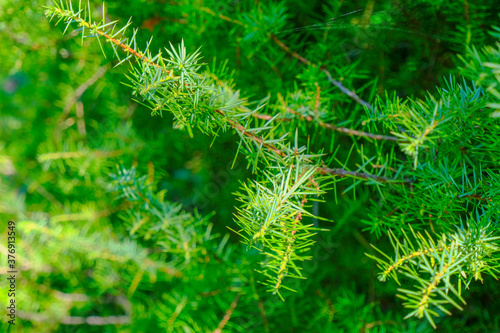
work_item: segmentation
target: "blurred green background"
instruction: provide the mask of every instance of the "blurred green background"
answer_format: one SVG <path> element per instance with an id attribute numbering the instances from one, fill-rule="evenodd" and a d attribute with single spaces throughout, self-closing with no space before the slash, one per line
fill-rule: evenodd
<path id="1" fill-rule="evenodd" d="M 75 38 L 71 29 L 63 36 L 64 25 L 54 26 L 43 15 L 44 1 L 0 1 L 0 123 L 0 208 L 2 264 L 4 268 L 7 220 L 17 221 L 18 275 L 18 330 L 25 332 L 203 332 L 216 330 L 232 303 L 239 302 L 223 331 L 234 332 L 433 332 L 425 321 L 403 320 L 405 312 L 395 294 L 396 285 L 378 283 L 375 264 L 363 255 L 378 238 L 363 231 L 368 212 L 362 208 L 373 198 L 373 188 L 344 194 L 341 187 L 325 196 L 325 202 L 315 207 L 320 215 L 335 222 L 321 225 L 331 230 L 320 235 L 311 261 L 304 264 L 307 279 L 298 285 L 298 293 L 290 294 L 285 302 L 265 293 L 254 270 L 257 254 L 242 247 L 236 234 L 223 238 L 235 224 L 232 219 L 236 202 L 232 194 L 251 173 L 241 155 L 235 159 L 239 139 L 232 133 L 223 133 L 215 140 L 195 131 L 194 136 L 173 127 L 171 116 L 151 117 L 150 111 L 132 99 L 130 89 L 123 84 L 129 65 L 113 68 L 117 61 L 108 47 L 104 58 L 96 40 Z M 205 8 L 228 17 L 241 17 L 258 9 L 280 8 L 287 11 L 285 28 L 272 32 L 298 53 L 327 68 L 336 77 L 367 100 L 396 90 L 399 96 L 421 96 L 443 82 L 443 76 L 456 75 L 457 55 L 472 45 L 481 46 L 495 42 L 486 32 L 497 23 L 500 9 L 496 1 L 312 1 L 261 2 L 257 1 L 131 1 L 106 1 L 107 15 L 124 23 L 132 15 L 134 26 L 140 28 L 137 41 L 145 44 L 154 35 L 152 50 L 183 40 L 191 52 L 201 46 L 204 62 L 252 100 L 289 91 L 296 85 L 309 89 L 316 81 L 332 95 L 331 102 L 337 120 L 352 112 L 361 113 L 360 108 L 329 86 L 316 70 L 302 66 L 269 40 L 253 38 L 229 22 L 207 12 Z M 197 245 L 194 257 L 179 263 L 175 256 L 186 255 L 181 249 L 167 258 L 155 252 L 156 243 L 130 234 L 128 209 L 109 188 L 117 165 L 136 168 L 138 175 L 146 176 L 155 193 L 165 189 L 164 200 L 181 204 L 186 212 L 210 217 L 212 238 Z M 499 282 L 486 280 L 484 284 L 472 286 L 465 311 L 441 320 L 436 331 L 500 332 Z M 327 155 L 340 146 L 337 157 L 347 156 L 351 138 L 318 131 L 317 147 L 324 147 Z M 184 273 L 180 276 L 143 267 L 138 252 L 153 262 L 166 263 Z M 126 322 L 100 325 L 91 322 L 71 323 L 71 318 L 126 316 Z M 7 303 L 6 286 L 1 284 L 1 307 Z M 99 14 L 103 3 L 91 1 L 90 5 Z M 197 235 L 206 231 L 207 221 L 197 226 Z M 1 331 L 11 329 L 3 317 Z"/>

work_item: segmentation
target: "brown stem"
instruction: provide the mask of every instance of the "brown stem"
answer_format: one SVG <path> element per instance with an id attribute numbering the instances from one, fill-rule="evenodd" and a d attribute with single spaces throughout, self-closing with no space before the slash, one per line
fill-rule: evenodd
<path id="1" fill-rule="evenodd" d="M 298 116 L 302 120 L 306 120 L 310 122 L 314 122 L 321 127 L 334 131 L 350 135 L 356 136 L 367 137 L 376 140 L 381 140 L 392 141 L 397 142 L 398 138 L 394 136 L 377 134 L 347 128 L 333 125 L 317 120 L 310 116 L 304 116 L 298 112 L 285 106 L 284 101 L 282 102 L 287 111 Z M 264 114 L 255 113 L 251 115 L 255 118 L 265 120 L 269 120 L 273 118 L 273 116 Z M 292 119 L 284 118 L 277 118 L 276 121 L 289 121 Z"/>
<path id="2" fill-rule="evenodd" d="M 383 183 L 396 182 L 400 182 L 409 184 L 414 181 L 408 180 L 399 180 L 381 176 L 378 176 L 370 174 L 351 171 L 346 170 L 342 169 L 334 169 L 323 167 L 319 167 L 317 170 L 318 173 L 325 175 L 327 174 L 335 176 L 339 176 L 343 177 L 348 176 L 359 178 L 367 180 L 372 179 Z M 261 137 L 256 136 L 252 133 L 247 131 L 242 125 L 233 120 L 227 119 L 228 123 L 234 128 L 240 131 L 244 135 L 248 137 L 252 140 L 259 143 L 266 148 L 283 157 L 288 155 L 273 145 L 265 143 Z M 213 111 L 220 114 L 223 116 L 226 116 L 224 112 L 220 110 Z"/>
<path id="3" fill-rule="evenodd" d="M 356 130 L 343 127 L 340 127 L 333 125 L 317 120 L 316 123 L 320 126 L 331 130 L 336 131 L 350 135 L 366 137 L 376 140 L 398 141 L 398 138 L 394 136 L 375 134 L 367 132 L 361 131 Z M 298 112 L 285 106 L 287 111 L 300 117 L 301 120 L 306 120 L 311 122 L 315 120 L 312 116 L 304 116 Z"/>
<path id="4" fill-rule="evenodd" d="M 373 110 L 373 106 L 367 102 L 361 99 L 355 92 L 351 91 L 344 86 L 343 86 L 341 82 L 333 79 L 329 71 L 325 68 L 321 67 L 320 69 L 327 77 L 330 83 L 338 88 L 344 93 L 353 99 L 358 103 L 366 107 L 371 110 Z M 274 35 L 270 33 L 269 35 L 272 40 L 281 48 L 286 52 L 301 62 L 305 64 L 310 66 L 317 67 L 316 65 L 312 63 L 307 59 L 296 52 L 291 50 L 290 48 Z"/>
<path id="5" fill-rule="evenodd" d="M 242 294 L 238 293 L 235 298 L 231 304 L 229 308 L 226 312 L 222 320 L 219 324 L 218 327 L 213 333 L 221 333 L 223 329 L 227 323 L 230 319 L 236 307 L 240 297 L 242 296 L 240 295 Z"/>
<path id="6" fill-rule="evenodd" d="M 219 13 L 219 14 L 216 13 L 209 8 L 207 7 L 200 7 L 199 9 L 213 16 L 219 17 L 221 19 L 238 25 L 243 26 L 245 25 L 240 21 L 232 19 Z"/>
<path id="7" fill-rule="evenodd" d="M 244 135 L 251 138 L 251 140 L 252 140 L 259 143 L 263 146 L 274 152 L 280 156 L 281 156 L 283 157 L 287 155 L 279 149 L 277 148 L 273 145 L 265 143 L 263 139 L 247 131 L 245 127 L 242 126 L 242 125 L 235 121 L 230 119 L 227 119 L 228 123 L 234 128 L 238 130 Z M 214 112 L 221 114 L 223 116 L 225 116 L 224 112 L 220 110 L 215 110 Z"/>
<path id="8" fill-rule="evenodd" d="M 380 176 L 364 173 L 339 169 L 338 168 L 334 169 L 323 167 L 319 167 L 317 171 L 321 174 L 326 175 L 326 174 L 339 176 L 342 177 L 348 176 L 356 178 L 360 178 L 366 180 L 375 180 L 383 183 L 396 182 L 410 184 L 415 181 L 409 180 L 401 180 Z"/>
<path id="9" fill-rule="evenodd" d="M 368 137 L 377 140 L 382 140 L 397 141 L 397 137 L 373 134 L 369 133 L 336 126 L 320 122 L 317 123 L 322 127 L 351 135 L 354 135 Z M 123 49 L 124 51 L 132 54 L 138 58 L 156 67 L 163 68 L 157 64 L 152 62 L 148 58 L 122 43 L 101 31 L 96 32 Z M 346 88 L 338 81 L 334 80 L 327 69 L 321 68 L 320 70 L 326 74 L 330 82 L 340 88 L 345 93 L 359 103 L 366 106 L 367 108 L 372 109 L 372 106 L 368 103 L 360 99 L 355 93 L 350 91 Z M 271 38 L 282 48 L 303 63 L 314 66 L 311 62 L 297 53 L 292 51 L 274 35 L 270 34 Z M 242 25 L 242 23 L 219 14 L 218 17 L 231 22 Z M 319 86 L 317 86 L 317 92 L 316 111 L 319 104 L 319 92 L 320 94 Z M 203 8 L 203 10 L 210 14 L 215 15 L 209 8 Z M 90 27 L 88 23 L 82 20 L 81 19 L 80 23 Z M 306 120 L 312 121 L 311 117 L 306 117 Z M 248 133 L 243 129 L 243 134 L 248 135 Z"/>
<path id="10" fill-rule="evenodd" d="M 361 99 L 357 94 L 343 86 L 339 81 L 333 79 L 329 71 L 325 68 L 320 68 L 320 70 L 326 74 L 328 79 L 331 84 L 337 87 L 344 93 L 353 99 L 360 104 L 366 107 L 371 110 L 374 108 L 367 102 Z M 318 67 L 307 59 L 296 52 L 293 51 L 285 44 L 273 34 L 269 33 L 269 37 L 282 49 L 293 57 L 297 59 L 304 64 L 309 65 L 316 67 Z M 247 27 L 243 22 L 236 20 L 230 18 L 221 14 L 217 14 L 210 9 L 205 7 L 202 7 L 199 9 L 213 16 L 219 17 L 220 19 L 242 26 Z M 254 30 L 261 30 L 260 28 L 254 27 Z"/>
<path id="11" fill-rule="evenodd" d="M 388 182 L 397 181 L 397 180 L 379 176 L 372 175 L 364 173 L 349 171 L 342 169 L 332 169 L 323 167 L 318 169 L 318 172 L 322 174 L 338 175 L 342 177 L 347 176 L 351 176 L 368 180 L 369 179 L 373 179 L 382 182 Z M 286 156 L 286 154 L 273 145 L 265 143 L 263 139 L 249 132 L 240 124 L 236 120 L 227 119 L 228 123 L 234 128 L 238 130 L 244 135 L 259 143 L 268 149 L 281 156 Z M 122 43 L 101 31 L 97 30 L 96 32 L 124 50 L 125 52 L 129 52 L 136 57 L 156 67 L 162 68 L 162 67 L 148 59 L 146 56 L 137 52 L 128 46 Z M 351 92 L 339 82 L 332 79 L 330 74 L 327 70 L 322 68 L 321 70 L 329 77 L 330 82 L 338 87 L 348 95 L 367 107 L 372 108 L 369 104 L 361 100 L 355 93 Z M 274 35 L 270 34 L 271 38 L 286 51 L 305 64 L 312 65 L 311 62 L 297 53 L 292 51 Z M 75 20 L 85 27 L 90 28 L 90 24 L 80 18 L 75 18 Z M 234 22 L 232 23 L 240 24 L 241 22 L 231 20 L 223 15 L 219 15 L 220 18 Z M 224 112 L 220 110 L 213 110 L 215 112 L 225 116 Z M 205 9 L 206 13 L 214 14 L 214 12 L 209 9 Z"/>
<path id="12" fill-rule="evenodd" d="M 111 42 L 119 47 L 124 51 L 129 53 L 147 63 L 153 66 L 161 69 L 168 73 L 170 72 L 159 65 L 148 59 L 145 55 L 138 52 L 133 49 L 127 45 L 122 43 L 118 40 L 105 33 L 104 31 L 95 29 L 95 32 L 99 35 L 104 37 Z M 82 26 L 89 29 L 94 29 L 96 26 L 75 15 L 72 15 L 72 19 L 79 23 Z M 56 8 L 55 11 L 64 14 L 62 10 Z"/>
<path id="13" fill-rule="evenodd" d="M 57 121 L 57 126 L 53 133 L 53 142 L 55 147 L 59 147 L 59 137 L 61 132 L 61 128 L 73 105 L 78 101 L 87 89 L 91 86 L 107 72 L 108 66 L 104 65 L 97 70 L 92 76 L 78 87 L 71 96 L 68 97 L 62 113 Z"/>

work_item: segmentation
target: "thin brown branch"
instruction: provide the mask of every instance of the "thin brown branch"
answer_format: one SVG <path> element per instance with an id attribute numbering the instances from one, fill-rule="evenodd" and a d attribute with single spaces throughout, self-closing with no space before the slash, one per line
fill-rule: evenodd
<path id="1" fill-rule="evenodd" d="M 331 84 L 337 87 L 344 93 L 353 99 L 358 103 L 366 107 L 371 110 L 373 110 L 372 105 L 365 101 L 360 98 L 355 92 L 351 91 L 344 86 L 343 86 L 341 82 L 333 79 L 329 71 L 325 68 L 320 68 L 320 70 L 326 74 L 328 79 Z M 304 64 L 314 66 L 312 67 L 317 67 L 317 66 L 304 57 L 292 50 L 272 33 L 268 33 L 269 37 L 282 49 L 293 57 L 297 59 Z M 245 27 L 248 27 L 240 21 L 232 19 L 219 13 L 219 15 L 210 9 L 205 7 L 198 8 L 199 9 L 213 16 L 218 17 L 223 20 Z M 260 28 L 254 27 L 254 30 L 261 30 Z"/>
<path id="2" fill-rule="evenodd" d="M 211 10 L 210 8 L 206 7 L 199 7 L 200 10 L 205 12 L 211 15 L 219 18 L 226 21 L 242 26 L 245 26 L 241 21 L 235 20 L 232 19 L 219 13 L 218 14 Z"/>
<path id="3" fill-rule="evenodd" d="M 254 141 L 257 142 L 263 146 L 274 152 L 279 155 L 283 157 L 287 155 L 279 149 L 277 148 L 273 145 L 265 143 L 263 139 L 247 131 L 246 128 L 237 122 L 233 120 L 229 119 L 227 119 L 228 123 L 235 129 L 239 131 L 244 135 L 250 138 Z M 223 116 L 225 116 L 224 112 L 220 110 L 215 110 L 214 112 L 221 114 Z"/>
<path id="4" fill-rule="evenodd" d="M 57 122 L 58 125 L 54 131 L 53 138 L 54 146 L 58 147 L 59 137 L 60 133 L 65 120 L 69 113 L 73 105 L 79 100 L 86 90 L 94 84 L 105 74 L 108 69 L 108 65 L 104 65 L 99 68 L 92 76 L 78 87 L 71 96 L 68 97 L 63 110 Z M 78 124 L 80 133 L 85 132 L 85 128 L 81 129 L 80 120 Z M 83 121 L 83 117 L 79 117 L 79 121 L 81 118 Z"/>
<path id="5" fill-rule="evenodd" d="M 287 111 L 296 115 L 302 120 L 306 120 L 310 122 L 314 122 L 321 127 L 334 131 L 354 136 L 367 137 L 376 140 L 396 141 L 399 139 L 394 136 L 377 134 L 341 127 L 333 125 L 317 120 L 310 116 L 304 116 L 298 112 L 287 107 Z M 273 119 L 271 115 L 260 114 L 252 114 L 252 116 L 258 119 L 268 120 Z M 276 121 L 289 121 L 292 119 L 286 118 L 277 118 Z"/>
<path id="6" fill-rule="evenodd" d="M 300 117 L 301 120 L 306 120 L 312 122 L 314 121 L 320 126 L 327 129 L 350 135 L 357 136 L 367 137 L 376 140 L 398 141 L 398 137 L 393 136 L 377 134 L 361 131 L 356 130 L 343 127 L 340 127 L 323 122 L 319 120 L 315 121 L 314 117 L 308 116 L 304 116 L 298 112 L 287 107 L 286 108 L 287 111 Z"/>
<path id="7" fill-rule="evenodd" d="M 267 317 L 265 310 L 264 305 L 261 298 L 259 298 L 258 301 L 258 305 L 262 318 L 264 325 L 265 330 L 267 333 L 270 332 Z"/>
<path id="8" fill-rule="evenodd" d="M 315 291 L 316 295 L 317 295 L 324 300 L 326 305 L 328 309 L 329 321 L 330 322 L 333 320 L 334 316 L 337 311 L 335 308 L 335 306 L 332 302 L 322 290 L 316 289 Z"/>
<path id="9" fill-rule="evenodd" d="M 69 112 L 72 106 L 80 99 L 84 92 L 102 77 L 107 71 L 109 67 L 108 65 L 104 65 L 99 68 L 90 78 L 80 85 L 68 99 L 63 110 L 61 117 L 58 122 L 59 124 Z"/>
<path id="10" fill-rule="evenodd" d="M 367 137 L 375 140 L 398 141 L 397 137 L 388 135 L 375 134 L 367 132 L 337 126 L 322 122 L 323 121 L 317 121 L 312 117 L 308 116 L 304 116 L 297 112 L 290 109 L 286 109 L 291 113 L 298 115 L 302 120 L 306 120 L 310 122 L 315 121 L 319 126 L 330 130 L 335 131 L 346 134 L 356 136 Z M 258 114 L 253 114 L 252 116 L 259 119 L 268 120 L 272 119 L 272 115 Z M 286 118 L 277 118 L 276 121 L 289 121 L 292 119 Z"/>
<path id="11" fill-rule="evenodd" d="M 332 77 L 329 71 L 325 68 L 320 68 L 321 71 L 325 73 L 330 83 L 338 88 L 344 93 L 350 97 L 358 103 L 364 106 L 370 110 L 374 110 L 373 106 L 369 103 L 360 98 L 355 92 L 348 89 L 344 86 L 343 86 L 341 82 L 334 79 Z"/>
<path id="12" fill-rule="evenodd" d="M 296 52 L 291 50 L 291 49 L 273 34 L 270 33 L 269 35 L 272 40 L 282 49 L 296 59 L 305 64 L 308 65 L 315 66 L 310 61 Z"/>
<path id="13" fill-rule="evenodd" d="M 330 83 L 338 88 L 344 93 L 353 99 L 358 103 L 366 107 L 371 110 L 373 110 L 373 106 L 367 102 L 363 100 L 354 92 L 350 90 L 343 86 L 341 82 L 333 79 L 329 71 L 325 68 L 321 67 L 320 69 L 327 77 Z M 290 55 L 298 60 L 303 63 L 311 66 L 316 67 L 318 66 L 314 64 L 306 58 L 302 56 L 296 52 L 291 50 L 290 48 L 274 35 L 270 33 L 269 35 L 272 40 L 281 48 Z"/>
<path id="14" fill-rule="evenodd" d="M 349 134 L 347 135 L 366 137 L 376 140 L 397 141 L 398 139 L 397 137 L 388 135 L 375 134 L 367 132 L 361 131 L 356 130 L 343 127 L 338 127 L 334 125 L 329 124 L 318 121 L 318 125 L 325 128 L 342 133 Z"/>
<path id="15" fill-rule="evenodd" d="M 302 218 L 302 213 L 299 211 L 296 216 L 294 220 L 294 226 L 292 231 L 291 234 L 293 236 L 295 235 L 297 230 L 296 231 L 296 226 L 299 220 L 300 221 Z M 300 203 L 300 204 L 302 208 L 307 201 L 307 196 L 304 196 Z M 293 238 L 292 239 L 293 241 Z"/>
<path id="16" fill-rule="evenodd" d="M 77 127 L 79 132 L 82 137 L 86 136 L 86 128 L 84 114 L 84 110 L 83 103 L 80 101 L 78 101 L 76 105 L 76 115 L 78 119 L 77 122 Z"/>
<path id="17" fill-rule="evenodd" d="M 229 308 L 226 312 L 222 320 L 219 324 L 218 327 L 213 333 L 221 333 L 223 329 L 227 323 L 230 319 L 236 307 L 240 297 L 241 297 L 241 293 L 238 293 L 235 298 L 231 304 Z"/>
<path id="18" fill-rule="evenodd" d="M 337 126 L 325 123 L 310 116 L 304 116 L 298 112 L 288 107 L 285 102 L 281 94 L 278 93 L 278 96 L 284 108 L 289 112 L 300 117 L 301 120 L 306 120 L 312 122 L 316 122 L 320 126 L 331 130 L 336 131 L 350 135 L 366 137 L 376 140 L 398 141 L 398 138 L 394 136 L 375 134 L 367 132 Z M 268 118 L 262 117 L 265 115 L 255 115 L 255 117 L 262 119 L 266 119 L 268 120 L 272 118 L 269 115 Z"/>
<path id="19" fill-rule="evenodd" d="M 333 169 L 325 167 L 318 167 L 317 172 L 324 175 L 328 174 L 334 176 L 339 176 L 343 177 L 347 176 L 369 180 L 375 180 L 384 183 L 405 183 L 410 184 L 414 181 L 408 180 L 401 180 L 359 172 L 350 171 L 342 169 Z M 228 123 L 234 128 L 240 131 L 244 135 L 248 137 L 252 140 L 259 143 L 263 146 L 277 154 L 283 157 L 288 155 L 273 145 L 265 143 L 263 139 L 246 130 L 242 125 L 233 120 L 227 119 Z M 215 112 L 225 116 L 224 112 L 220 110 L 215 110 Z"/>
<path id="20" fill-rule="evenodd" d="M 208 297 L 217 295 L 221 293 L 223 291 L 220 289 L 218 290 L 217 290 L 206 292 L 201 292 L 200 295 L 204 297 Z"/>
<path id="21" fill-rule="evenodd" d="M 123 51 L 131 54 L 137 58 L 153 66 L 161 69 L 167 73 L 171 73 L 170 72 L 158 64 L 154 62 L 149 59 L 143 54 L 137 51 L 125 44 L 114 38 L 108 34 L 101 30 L 94 29 L 96 26 L 75 15 L 72 15 L 72 19 L 82 26 L 89 29 L 93 29 L 97 34 L 106 38 L 107 40 L 121 48 Z M 58 12 L 64 16 L 64 11 L 58 8 L 54 8 L 54 12 Z"/>
<path id="22" fill-rule="evenodd" d="M 272 116 L 270 115 L 254 113 L 251 115 L 255 118 L 259 119 L 268 120 L 272 119 Z M 284 118 L 279 118 L 275 120 L 284 121 L 289 121 L 292 119 Z"/>
<path id="23" fill-rule="evenodd" d="M 467 1 L 468 0 L 464 0 L 464 15 L 466 19 L 468 27 L 469 29 L 470 27 L 470 22 L 469 5 Z"/>
<path id="24" fill-rule="evenodd" d="M 364 173 L 339 169 L 338 168 L 334 169 L 323 167 L 319 167 L 318 170 L 319 173 L 325 175 L 327 174 L 337 176 L 344 177 L 349 176 L 354 178 L 358 178 L 366 180 L 374 180 L 383 183 L 403 183 L 410 184 L 414 182 L 411 180 L 401 180 L 380 176 Z"/>
<path id="25" fill-rule="evenodd" d="M 387 135 L 373 134 L 368 132 L 360 131 L 343 127 L 341 127 L 325 123 L 310 116 L 303 116 L 298 112 L 287 107 L 282 95 L 278 92 L 278 97 L 285 108 L 289 112 L 299 116 L 301 120 L 306 120 L 310 122 L 314 122 L 321 127 L 334 131 L 350 135 L 356 136 L 367 137 L 376 140 L 397 141 L 398 137 Z M 269 120 L 273 118 L 273 116 L 264 114 L 254 113 L 251 115 L 255 118 L 265 120 Z M 317 113 L 318 108 L 320 104 L 320 89 L 318 84 L 317 87 L 315 106 L 315 113 Z M 210 72 L 210 76 L 220 85 L 226 84 L 221 80 L 214 74 Z M 276 121 L 291 121 L 291 119 L 287 118 L 277 118 Z"/>

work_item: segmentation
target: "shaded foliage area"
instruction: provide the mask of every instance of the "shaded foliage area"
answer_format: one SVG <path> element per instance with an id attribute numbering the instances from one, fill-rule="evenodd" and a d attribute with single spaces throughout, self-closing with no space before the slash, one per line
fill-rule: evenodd
<path id="1" fill-rule="evenodd" d="M 498 28 L 495 2 L 315 1 L 258 2 L 144 1 L 92 3 L 88 5 L 8 1 L 0 7 L 2 51 L 0 105 L 0 211 L 3 221 L 17 220 L 19 280 L 17 299 L 20 331 L 124 331 L 259 332 L 282 331 L 362 332 L 499 331 L 498 270 L 498 114 Z M 54 20 L 63 19 L 54 29 L 42 11 Z M 129 55 L 131 62 L 115 66 Z M 98 35 L 100 41 L 80 36 Z"/>

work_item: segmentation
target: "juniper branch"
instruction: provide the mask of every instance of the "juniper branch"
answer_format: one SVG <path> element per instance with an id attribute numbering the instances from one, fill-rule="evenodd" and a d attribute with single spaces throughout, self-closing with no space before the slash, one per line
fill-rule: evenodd
<path id="1" fill-rule="evenodd" d="M 75 14 L 70 5 L 48 7 L 46 14 L 51 17 L 58 16 L 60 21 L 65 20 L 68 27 L 73 21 L 84 29 L 89 29 L 94 36 L 103 38 L 111 44 L 118 58 L 117 47 L 128 55 L 120 63 L 136 58 L 137 64 L 132 66 L 130 79 L 134 94 L 138 94 L 148 103 L 153 114 L 171 111 L 177 122 L 188 129 L 195 126 L 206 132 L 216 134 L 218 130 L 231 127 L 238 132 L 245 147 L 248 159 L 256 165 L 260 156 L 266 160 L 266 167 L 261 172 L 264 178 L 243 187 L 243 193 L 238 193 L 239 200 L 245 203 L 238 213 L 236 218 L 243 231 L 249 237 L 243 236 L 250 247 L 259 242 L 263 246 L 262 250 L 266 257 L 264 274 L 268 277 L 267 285 L 270 291 L 280 294 L 279 290 L 283 285 L 282 281 L 286 276 L 302 278 L 299 267 L 294 262 L 310 258 L 301 254 L 312 246 L 314 242 L 310 238 L 314 229 L 309 225 L 304 225 L 294 216 L 311 215 L 302 207 L 306 195 L 317 196 L 325 192 L 319 185 L 321 176 L 345 176 L 385 183 L 398 181 L 387 177 L 352 171 L 323 167 L 318 155 L 306 153 L 306 147 L 299 147 L 296 134 L 294 149 L 284 142 L 284 136 L 277 139 L 273 137 L 277 127 L 270 125 L 271 119 L 262 127 L 250 128 L 248 121 L 245 126 L 240 122 L 255 113 L 265 104 L 260 103 L 255 110 L 248 111 L 238 108 L 243 102 L 236 93 L 222 87 L 216 88 L 206 75 L 199 74 L 199 53 L 187 54 L 183 42 L 177 50 L 173 47 L 165 50 L 170 57 L 163 57 L 162 52 L 152 57 L 148 44 L 145 51 L 138 51 L 135 39 L 136 30 L 130 40 L 123 35 L 130 22 L 114 34 L 115 22 L 105 23 L 104 14 L 101 23 L 90 23 L 90 17 L 81 17 L 82 8 Z M 154 199 L 135 187 L 126 190 L 129 185 L 125 186 L 125 196 L 129 192 L 135 193 L 151 206 L 164 204 L 160 202 L 152 203 Z M 317 89 L 315 109 L 319 107 L 319 90 Z M 188 262 L 191 255 L 187 249 L 185 256 Z M 111 32 L 102 30 L 112 24 Z M 318 175 L 318 179 L 309 181 L 314 174 Z M 117 178 L 128 176 L 126 171 Z M 291 235 L 286 235 L 286 230 L 292 230 Z M 315 187 L 309 187 L 310 181 Z"/>
<path id="2" fill-rule="evenodd" d="M 383 183 L 403 183 L 410 184 L 415 181 L 409 180 L 402 180 L 360 172 L 349 171 L 344 169 L 338 168 L 334 168 L 320 167 L 322 168 L 317 168 L 317 172 L 323 175 L 339 176 L 344 177 L 348 176 L 349 177 L 357 178 L 367 180 L 374 180 Z M 275 146 L 270 144 L 266 144 L 262 138 L 255 135 L 245 129 L 245 127 L 238 123 L 233 120 L 227 120 L 234 128 L 238 130 L 244 135 L 248 137 L 252 140 L 262 145 L 271 151 L 284 158 L 287 154 Z M 272 118 L 262 117 L 266 115 L 257 115 L 257 118 L 269 120 Z M 217 113 L 224 115 L 223 111 L 216 110 Z"/>
<path id="3" fill-rule="evenodd" d="M 439 315 L 430 306 L 436 307 L 448 315 L 452 314 L 442 305 L 449 304 L 462 311 L 461 306 L 447 294 L 450 293 L 465 304 L 461 296 L 460 287 L 458 291 L 450 278 L 455 278 L 459 284 L 464 280 L 467 287 L 472 278 L 481 279 L 481 271 L 490 272 L 490 266 L 495 265 L 496 259 L 491 256 L 500 249 L 496 243 L 500 238 L 495 236 L 490 224 L 483 221 L 475 221 L 471 219 L 454 233 L 442 234 L 437 242 L 428 234 L 415 233 L 410 227 L 413 240 L 402 229 L 403 241 L 397 239 L 393 232 L 389 230 L 389 238 L 396 254 L 395 259 L 391 258 L 375 247 L 374 248 L 388 260 L 370 255 L 367 255 L 378 262 L 378 267 L 382 270 L 379 276 L 379 280 L 384 281 L 390 276 L 398 282 L 398 274 L 403 273 L 403 275 L 419 283 L 421 289 L 416 290 L 398 289 L 402 294 L 397 296 L 405 300 L 405 307 L 413 309 L 405 318 L 415 316 L 419 318 L 426 317 L 432 326 L 436 327 L 432 318 Z M 430 274 L 429 278 L 425 279 L 423 274 Z M 437 286 L 444 283 L 443 287 Z"/>
<path id="4" fill-rule="evenodd" d="M 375 134 L 368 132 L 361 131 L 339 126 L 332 125 L 319 120 L 317 120 L 310 116 L 304 116 L 298 112 L 289 108 L 286 109 L 293 114 L 298 116 L 302 120 L 315 123 L 319 126 L 330 130 L 339 132 L 345 134 L 355 136 L 367 137 L 375 140 L 398 141 L 398 137 L 392 136 L 379 134 Z M 258 119 L 266 120 L 270 120 L 274 117 L 272 115 L 254 113 L 252 116 Z M 290 121 L 290 118 L 276 118 L 277 121 Z"/>
<path id="5" fill-rule="evenodd" d="M 378 134 L 374 134 L 369 132 L 361 131 L 339 126 L 333 125 L 322 121 L 310 116 L 305 116 L 294 110 L 286 106 L 286 104 L 281 94 L 278 92 L 278 97 L 286 110 L 291 113 L 298 116 L 300 120 L 305 120 L 309 122 L 313 122 L 319 126 L 330 130 L 349 135 L 356 136 L 367 137 L 375 140 L 398 141 L 398 137 L 394 136 Z M 252 113 L 252 117 L 259 119 L 266 120 L 271 120 L 274 116 L 266 114 Z M 209 75 L 220 84 L 224 86 L 224 82 L 217 77 L 214 73 L 210 73 Z M 274 120 L 286 122 L 291 120 L 290 118 L 278 117 Z M 319 104 L 319 95 L 317 95 L 315 106 L 315 113 L 317 113 Z M 319 85 L 316 90 L 319 92 Z"/>
<path id="6" fill-rule="evenodd" d="M 354 100 L 358 103 L 370 110 L 373 110 L 373 106 L 369 103 L 360 98 L 355 92 L 348 89 L 339 81 L 335 80 L 327 69 L 323 67 L 318 68 L 326 75 L 329 82 L 338 88 L 345 94 Z M 290 48 L 273 34 L 269 33 L 270 38 L 282 49 L 293 57 L 306 65 L 314 67 L 318 67 L 318 66 L 296 52 L 291 50 Z"/>
<path id="7" fill-rule="evenodd" d="M 330 73 L 326 68 L 320 67 L 320 70 L 326 75 L 329 82 L 341 90 L 345 94 L 354 100 L 358 103 L 370 110 L 373 110 L 373 106 L 369 103 L 360 98 L 356 93 L 352 91 L 347 88 L 339 81 L 333 79 Z M 306 65 L 314 67 L 318 66 L 296 52 L 291 50 L 290 48 L 273 34 L 269 32 L 267 32 L 268 37 L 272 40 L 283 50 L 294 58 Z M 217 14 L 210 9 L 205 7 L 200 7 L 199 9 L 211 15 L 231 23 L 246 27 L 246 26 L 243 22 L 236 20 L 230 18 L 221 14 Z M 256 30 L 261 30 L 257 26 L 252 28 Z"/>

